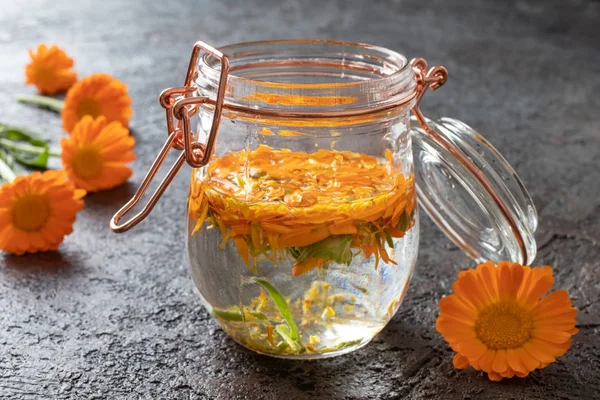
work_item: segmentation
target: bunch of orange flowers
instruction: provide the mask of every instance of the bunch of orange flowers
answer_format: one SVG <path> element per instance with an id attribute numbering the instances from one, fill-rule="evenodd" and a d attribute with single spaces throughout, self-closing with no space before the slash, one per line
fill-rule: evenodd
<path id="1" fill-rule="evenodd" d="M 112 189 L 124 183 L 133 174 L 128 164 L 136 158 L 133 152 L 135 140 L 129 133 L 128 124 L 133 113 L 126 85 L 107 74 L 93 74 L 78 81 L 76 72 L 72 68 L 75 62 L 59 47 L 40 44 L 35 52 L 29 51 L 31 62 L 25 67 L 26 83 L 36 86 L 40 95 L 20 96 L 19 101 L 36 105 L 60 112 L 63 128 L 67 136 L 60 141 L 61 153 L 52 153 L 47 141 L 24 129 L 0 124 L 0 182 L 4 182 L 0 188 L 0 249 L 6 252 L 20 254 L 56 250 L 66 236 L 72 232 L 76 215 L 84 206 L 83 197 L 89 192 Z M 60 156 L 64 170 L 46 170 L 48 157 Z M 12 168 L 17 164 L 42 170 L 23 176 L 16 176 Z M 45 96 L 66 92 L 64 101 Z"/>

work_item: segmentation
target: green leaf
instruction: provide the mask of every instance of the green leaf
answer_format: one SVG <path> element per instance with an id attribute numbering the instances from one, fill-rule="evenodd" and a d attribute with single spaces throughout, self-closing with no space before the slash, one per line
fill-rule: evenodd
<path id="1" fill-rule="evenodd" d="M 336 350 L 340 350 L 345 348 L 359 344 L 365 339 L 362 338 L 360 339 L 353 340 L 351 341 L 347 341 L 339 343 L 336 347 Z"/>
<path id="2" fill-rule="evenodd" d="M 281 353 L 285 351 L 286 349 L 290 347 L 288 343 L 286 341 L 282 341 L 277 344 L 277 350 Z"/>
<path id="3" fill-rule="evenodd" d="M 226 321 L 230 321 L 241 322 L 245 320 L 242 310 L 238 306 L 234 306 L 227 309 L 213 308 L 211 313 L 213 317 L 221 319 Z"/>
<path id="4" fill-rule="evenodd" d="M 37 168 L 46 168 L 50 152 L 48 141 L 42 138 L 37 134 L 22 128 L 0 124 L 0 146 L 9 152 L 16 161 L 26 166 Z"/>
<path id="5" fill-rule="evenodd" d="M 352 235 L 335 235 L 308 246 L 297 248 L 301 253 L 297 259 L 300 264 L 311 259 L 320 258 L 330 260 L 339 264 L 344 264 L 349 265 L 352 260 L 352 254 L 351 247 Z"/>
<path id="6" fill-rule="evenodd" d="M 11 140 L 25 141 L 34 146 L 42 146 L 48 144 L 49 140 L 41 137 L 38 133 L 29 130 L 25 128 L 8 125 L 0 123 L 0 137 L 5 138 Z"/>
<path id="7" fill-rule="evenodd" d="M 386 231 L 385 232 L 385 238 L 388 245 L 392 250 L 394 247 L 393 239 L 392 238 L 390 234 Z"/>
<path id="8" fill-rule="evenodd" d="M 22 103 L 29 104 L 50 110 L 56 112 L 60 113 L 63 107 L 64 103 L 63 101 L 50 97 L 46 96 L 36 95 L 19 95 L 16 100 Z"/>
<path id="9" fill-rule="evenodd" d="M 355 283 L 350 282 L 350 285 L 359 291 L 363 293 L 368 295 L 369 292 L 368 289 L 359 286 L 354 284 Z"/>
<path id="10" fill-rule="evenodd" d="M 296 341 L 299 339 L 298 330 L 296 325 L 294 321 L 290 310 L 286 300 L 281 294 L 271 283 L 264 279 L 256 277 L 250 278 L 265 288 L 273 300 L 276 306 L 286 321 L 288 325 L 290 330 L 289 334 L 292 340 Z"/>
<path id="11" fill-rule="evenodd" d="M 9 165 L 7 163 L 2 156 L 2 154 L 0 154 L 0 179 L 4 182 L 9 182 L 13 180 L 16 176 Z"/>
<path id="12" fill-rule="evenodd" d="M 267 321 L 268 319 L 265 314 L 264 314 L 260 312 L 251 311 L 248 313 L 258 320 L 263 321 Z"/>
<path id="13" fill-rule="evenodd" d="M 296 260 L 301 256 L 302 252 L 301 248 L 295 247 L 289 247 L 287 248 L 290 255 Z"/>
<path id="14" fill-rule="evenodd" d="M 277 325 L 275 329 L 278 334 L 282 337 L 292 350 L 299 353 L 304 353 L 305 349 L 301 342 L 297 339 L 292 338 L 290 329 L 287 325 L 281 324 Z"/>
<path id="15" fill-rule="evenodd" d="M 398 224 L 398 229 L 404 232 L 406 232 L 407 229 L 410 221 L 409 218 L 409 216 L 405 213 L 407 212 L 402 212 L 404 213 L 400 216 Z"/>

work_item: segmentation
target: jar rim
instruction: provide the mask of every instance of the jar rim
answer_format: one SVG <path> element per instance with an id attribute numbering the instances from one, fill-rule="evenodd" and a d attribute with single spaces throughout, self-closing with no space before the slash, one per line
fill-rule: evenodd
<path id="1" fill-rule="evenodd" d="M 219 48 L 226 55 L 239 48 L 245 47 L 249 45 L 254 46 L 267 46 L 281 44 L 329 44 L 359 48 L 370 50 L 374 50 L 388 56 L 390 60 L 397 60 L 400 65 L 397 70 L 390 75 L 385 76 L 377 76 L 371 79 L 383 79 L 391 77 L 395 74 L 400 74 L 406 69 L 410 68 L 410 64 L 407 58 L 402 54 L 381 46 L 371 45 L 366 43 L 337 40 L 311 39 L 279 39 L 277 40 L 268 40 L 241 42 L 224 46 Z M 284 83 L 261 81 L 245 77 L 240 77 L 230 72 L 230 77 L 234 77 L 259 82 L 277 87 L 286 87 Z M 360 85 L 361 81 L 349 82 L 337 83 L 333 85 L 346 86 Z M 216 62 L 215 64 L 209 66 L 215 70 L 215 75 L 220 72 L 220 63 Z M 307 83 L 301 83 L 300 85 L 307 88 L 314 87 L 321 84 Z M 213 57 L 209 54 L 206 54 L 205 57 Z M 215 65 L 219 68 L 214 68 Z"/>
<path id="2" fill-rule="evenodd" d="M 317 39 L 283 39 L 237 43 L 219 48 L 229 59 L 230 68 L 228 78 L 226 102 L 246 108 L 319 112 L 380 108 L 399 105 L 399 100 L 406 99 L 408 103 L 417 89 L 415 74 L 408 59 L 402 54 L 384 47 L 355 42 Z M 221 64 L 219 59 L 208 53 L 199 58 L 196 68 L 196 85 L 203 96 L 214 97 L 218 85 Z M 280 99 L 296 99 L 288 104 Z M 269 101 L 272 97 L 278 101 Z"/>

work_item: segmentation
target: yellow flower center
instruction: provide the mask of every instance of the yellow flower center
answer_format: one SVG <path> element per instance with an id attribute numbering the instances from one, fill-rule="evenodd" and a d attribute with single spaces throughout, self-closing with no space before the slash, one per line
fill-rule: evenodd
<path id="1" fill-rule="evenodd" d="M 55 79 L 55 74 L 53 69 L 45 66 L 39 66 L 35 71 L 36 77 L 41 81 L 47 82 L 52 80 Z"/>
<path id="2" fill-rule="evenodd" d="M 517 303 L 513 301 L 505 301 L 488 306 L 480 311 L 477 319 L 475 323 L 475 331 L 479 339 L 490 349 L 505 349 L 518 348 L 530 338 L 533 325 L 532 316 Z"/>
<path id="3" fill-rule="evenodd" d="M 96 148 L 89 146 L 85 146 L 75 150 L 72 160 L 72 167 L 75 174 L 82 179 L 90 179 L 98 177 L 102 172 L 104 161 L 102 157 L 99 153 Z"/>
<path id="4" fill-rule="evenodd" d="M 89 97 L 84 97 L 79 103 L 77 107 L 77 113 L 78 119 L 80 119 L 87 115 L 89 115 L 95 118 L 101 115 L 101 105 L 96 99 Z"/>
<path id="5" fill-rule="evenodd" d="M 51 213 L 50 205 L 47 197 L 39 194 L 28 194 L 17 199 L 12 206 L 12 222 L 15 228 L 27 232 L 39 231 L 46 225 Z"/>

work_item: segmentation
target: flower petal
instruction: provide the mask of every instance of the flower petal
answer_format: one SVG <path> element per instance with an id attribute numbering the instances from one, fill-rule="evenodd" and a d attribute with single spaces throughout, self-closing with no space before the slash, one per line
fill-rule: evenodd
<path id="1" fill-rule="evenodd" d="M 514 353 L 518 358 L 520 362 L 524 367 L 521 371 L 513 367 L 516 372 L 521 372 L 523 373 L 535 370 L 535 369 L 539 368 L 540 364 L 539 360 L 538 360 L 526 351 L 525 348 L 517 348 L 519 349 L 514 349 Z"/>
<path id="2" fill-rule="evenodd" d="M 514 377 L 515 373 L 515 371 L 511 368 L 509 367 L 504 371 L 499 374 L 504 378 L 510 378 Z"/>
<path id="3" fill-rule="evenodd" d="M 464 322 L 469 325 L 473 325 L 476 315 L 476 311 L 472 308 L 466 305 L 466 303 L 461 302 L 456 295 L 450 295 L 439 300 L 440 315 L 446 314 L 451 316 L 456 319 Z"/>
<path id="4" fill-rule="evenodd" d="M 466 339 L 459 343 L 457 347 L 458 347 L 460 354 L 470 359 L 473 358 L 479 359 L 487 350 L 487 347 L 477 339 Z"/>
<path id="5" fill-rule="evenodd" d="M 506 350 L 504 349 L 498 349 L 494 358 L 494 360 L 492 364 L 492 370 L 498 373 L 501 373 L 507 370 L 509 366 L 508 365 L 506 357 Z"/>
<path id="6" fill-rule="evenodd" d="M 484 372 L 488 372 L 488 373 L 493 371 L 492 366 L 497 350 L 492 349 L 488 349 L 478 361 L 479 365 L 479 366 Z"/>
<path id="7" fill-rule="evenodd" d="M 566 310 L 571 308 L 572 306 L 570 298 L 568 297 L 568 293 L 564 290 L 558 290 L 551 293 L 543 298 L 533 307 L 532 311 L 536 316 L 549 315 L 559 310 Z"/>
<path id="8" fill-rule="evenodd" d="M 489 372 L 488 374 L 488 378 L 489 380 L 498 382 L 502 380 L 502 376 L 499 374 L 495 372 Z"/>
<path id="9" fill-rule="evenodd" d="M 532 331 L 532 337 L 538 338 L 552 343 L 561 344 L 566 342 L 570 339 L 571 335 L 569 333 L 562 331 L 557 331 L 553 329 L 547 328 L 534 328 Z"/>
<path id="10" fill-rule="evenodd" d="M 507 262 L 500 262 L 497 267 L 498 269 L 498 289 L 500 300 L 514 300 L 520 288 L 524 272 L 523 267 L 516 264 L 512 264 Z"/>
<path id="11" fill-rule="evenodd" d="M 542 268 L 533 268 L 531 272 L 531 283 L 529 287 L 520 294 L 519 300 L 528 309 L 536 305 L 540 297 L 550 290 L 554 283 L 554 279 L 552 275 L 552 269 L 548 267 Z"/>
<path id="12" fill-rule="evenodd" d="M 498 300 L 498 288 L 497 273 L 496 266 L 490 261 L 485 262 L 485 263 L 478 265 L 476 270 L 478 275 L 478 279 L 480 283 L 485 289 L 487 295 L 491 300 L 496 301 Z"/>
<path id="13" fill-rule="evenodd" d="M 507 349 L 506 352 L 506 356 L 507 362 L 509 366 L 512 370 L 522 372 L 526 372 L 526 368 L 521 362 L 520 358 L 515 349 Z"/>
<path id="14" fill-rule="evenodd" d="M 455 354 L 452 360 L 454 367 L 458 369 L 463 369 L 469 366 L 469 362 L 467 358 L 457 353 L 458 354 Z"/>
<path id="15" fill-rule="evenodd" d="M 548 347 L 544 345 L 545 342 L 539 339 L 533 338 L 527 342 L 523 344 L 523 348 L 527 351 L 527 353 L 539 361 L 539 362 L 548 364 L 555 361 L 555 357 L 548 352 Z"/>

